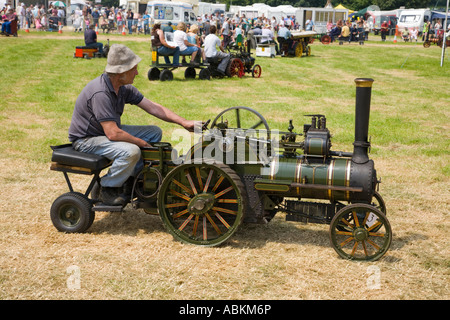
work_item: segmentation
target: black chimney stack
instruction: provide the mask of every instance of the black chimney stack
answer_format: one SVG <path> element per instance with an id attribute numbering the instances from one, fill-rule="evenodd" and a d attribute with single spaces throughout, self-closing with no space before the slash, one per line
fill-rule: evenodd
<path id="1" fill-rule="evenodd" d="M 366 163 L 369 159 L 368 154 L 368 148 L 370 147 L 370 143 L 368 140 L 368 133 L 370 109 L 371 94 L 373 79 L 363 78 L 358 78 L 354 80 L 356 84 L 355 128 L 355 133 L 354 150 L 352 160 L 354 162 L 360 164 Z"/>

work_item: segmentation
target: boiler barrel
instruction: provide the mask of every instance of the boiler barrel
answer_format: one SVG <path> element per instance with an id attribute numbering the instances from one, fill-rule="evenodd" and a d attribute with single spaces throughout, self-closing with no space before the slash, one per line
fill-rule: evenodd
<path id="1" fill-rule="evenodd" d="M 266 192 L 281 193 L 287 197 L 292 196 L 296 197 L 345 201 L 349 201 L 354 197 L 354 192 L 361 192 L 363 187 L 351 187 L 351 176 L 352 166 L 351 159 L 345 159 L 341 158 L 329 159 L 324 163 L 311 163 L 305 162 L 303 158 L 291 158 L 277 157 L 271 162 L 268 174 L 263 176 L 262 179 L 255 180 L 255 189 Z"/>

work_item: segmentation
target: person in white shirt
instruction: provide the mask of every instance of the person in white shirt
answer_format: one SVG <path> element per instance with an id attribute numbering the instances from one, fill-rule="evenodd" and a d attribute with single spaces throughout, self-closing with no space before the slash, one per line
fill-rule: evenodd
<path id="1" fill-rule="evenodd" d="M 221 59 L 220 63 L 217 70 L 220 74 L 225 75 L 225 71 L 227 66 L 230 59 L 230 54 L 224 52 L 224 48 L 221 45 L 221 40 L 217 37 L 216 33 L 217 29 L 215 25 L 210 25 L 210 34 L 205 37 L 204 44 L 205 55 L 207 59 L 210 58 L 217 58 Z M 217 50 L 217 47 L 219 47 L 220 51 Z"/>
<path id="2" fill-rule="evenodd" d="M 230 19 L 228 18 L 226 18 L 222 26 L 221 33 L 223 37 L 222 45 L 225 49 L 227 47 L 231 39 L 230 24 Z"/>
<path id="3" fill-rule="evenodd" d="M 271 26 L 266 24 L 262 30 L 261 44 L 262 43 L 266 43 L 275 44 L 276 54 L 278 55 L 280 54 L 278 46 L 276 41 L 274 41 L 274 35 L 271 29 Z"/>
<path id="4" fill-rule="evenodd" d="M 411 43 L 414 39 L 415 41 L 416 42 L 417 42 L 418 34 L 418 29 L 415 27 L 411 29 L 410 31 L 410 35 Z"/>
<path id="5" fill-rule="evenodd" d="M 440 25 L 439 19 L 437 19 L 435 25 L 434 24 L 435 35 L 437 38 L 439 31 L 440 27 L 441 29 L 441 23 Z"/>
<path id="6" fill-rule="evenodd" d="M 177 26 L 177 30 L 174 33 L 173 39 L 175 43 L 176 43 L 180 50 L 180 55 L 191 55 L 191 64 L 195 64 L 195 58 L 197 54 L 198 49 L 199 49 L 196 44 L 193 44 L 188 41 L 186 31 L 185 33 L 186 27 L 186 26 L 184 22 L 179 22 Z"/>

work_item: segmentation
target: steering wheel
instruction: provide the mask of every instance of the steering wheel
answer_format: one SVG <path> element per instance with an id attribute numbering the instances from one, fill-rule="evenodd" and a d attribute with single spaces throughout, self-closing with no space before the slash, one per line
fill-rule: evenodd
<path id="1" fill-rule="evenodd" d="M 235 106 L 227 109 L 218 114 L 212 122 L 211 127 L 212 130 L 215 126 L 220 129 L 251 129 L 255 130 L 257 137 L 262 137 L 270 141 L 270 129 L 268 124 L 264 117 L 260 113 L 255 110 L 248 107 L 242 106 Z M 262 133 L 258 132 L 258 129 L 262 129 Z"/>

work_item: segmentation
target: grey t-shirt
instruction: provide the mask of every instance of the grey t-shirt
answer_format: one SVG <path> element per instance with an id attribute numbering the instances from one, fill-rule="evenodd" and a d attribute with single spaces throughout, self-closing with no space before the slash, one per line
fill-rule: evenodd
<path id="1" fill-rule="evenodd" d="M 75 106 L 69 131 L 69 141 L 73 142 L 78 139 L 93 136 L 100 136 L 105 134 L 101 125 L 102 121 L 115 121 L 120 129 L 121 126 L 121 116 L 124 110 L 125 104 L 139 104 L 144 97 L 133 85 L 126 85 L 121 87 L 117 96 L 107 74 L 104 73 L 86 85 L 78 97 Z"/>

